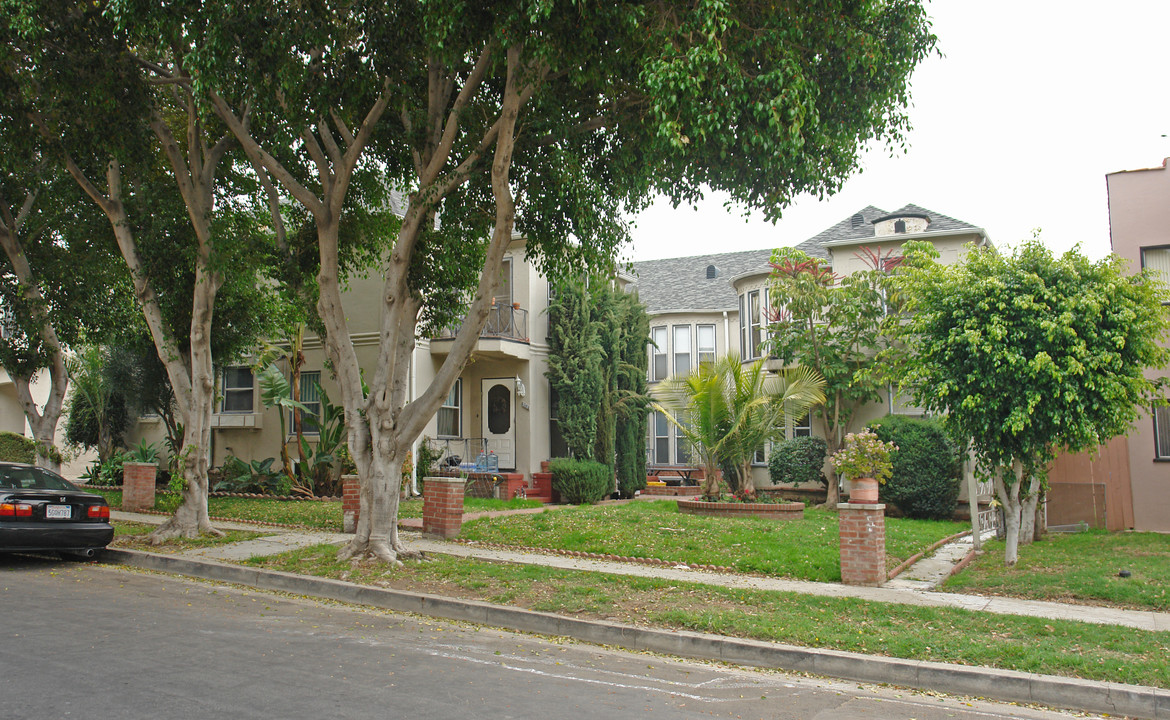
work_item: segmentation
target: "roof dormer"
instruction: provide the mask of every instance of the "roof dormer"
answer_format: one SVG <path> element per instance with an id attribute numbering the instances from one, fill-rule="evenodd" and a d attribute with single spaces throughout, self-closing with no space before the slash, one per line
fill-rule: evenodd
<path id="1" fill-rule="evenodd" d="M 873 222 L 875 229 L 875 237 L 926 232 L 931 220 L 928 215 L 917 213 L 909 213 L 903 212 L 877 218 Z"/>

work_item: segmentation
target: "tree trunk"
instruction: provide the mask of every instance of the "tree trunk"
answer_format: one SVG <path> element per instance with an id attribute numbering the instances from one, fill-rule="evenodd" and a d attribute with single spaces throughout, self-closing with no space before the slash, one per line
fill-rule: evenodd
<path id="1" fill-rule="evenodd" d="M 398 536 L 397 519 L 402 478 L 401 468 L 408 445 L 404 447 L 394 442 L 394 425 L 371 403 L 371 411 L 367 415 L 369 422 L 349 431 L 351 436 L 368 433 L 370 451 L 361 459 L 355 457 L 360 483 L 360 511 L 355 537 L 339 553 L 339 559 L 361 558 L 368 555 L 385 562 L 401 564 L 401 558 L 416 557 L 420 554 L 407 549 Z"/>
<path id="2" fill-rule="evenodd" d="M 183 458 L 179 467 L 184 479 L 183 501 L 172 517 L 149 536 L 150 542 L 155 545 L 175 536 L 192 538 L 204 533 L 220 536 L 224 534 L 211 525 L 207 506 L 208 496 L 211 436 L 211 423 L 215 398 L 214 368 L 210 342 L 214 303 L 219 283 L 215 275 L 208 270 L 210 255 L 209 251 L 201 254 L 196 273 L 196 287 L 191 325 L 191 383 L 190 404 L 182 409 L 184 421 Z"/>
<path id="3" fill-rule="evenodd" d="M 714 500 L 718 499 L 719 493 L 718 468 L 714 463 L 708 463 L 704 469 L 704 478 L 703 493 L 705 499 Z"/>
<path id="4" fill-rule="evenodd" d="M 1039 479 L 1033 474 L 1029 479 L 1029 485 L 1021 505 L 1021 522 L 1019 544 L 1024 545 L 1031 544 L 1035 538 L 1036 530 L 1036 519 L 1039 496 Z"/>
<path id="5" fill-rule="evenodd" d="M 1036 541 L 1042 540 L 1047 531 L 1046 522 L 1046 492 L 1041 490 L 1039 494 L 1039 501 L 1035 507 L 1034 516 L 1034 532 L 1033 539 Z"/>
<path id="6" fill-rule="evenodd" d="M 841 448 L 841 428 L 835 423 L 831 424 L 828 417 L 822 411 L 822 426 L 825 433 L 827 448 L 827 457 L 831 457 Z M 822 507 L 835 512 L 840 501 L 838 473 L 834 470 L 828 472 L 826 490 L 826 501 Z"/>
<path id="7" fill-rule="evenodd" d="M 20 285 L 22 296 L 32 307 L 33 314 L 39 325 L 38 335 L 50 354 L 49 361 L 50 393 L 42 409 L 38 409 L 31 393 L 32 374 L 26 377 L 12 376 L 19 401 L 37 442 L 36 453 L 36 465 L 58 472 L 60 464 L 54 451 L 55 432 L 61 414 L 68 381 L 64 352 L 48 313 L 44 298 L 20 240 L 22 226 L 37 197 L 35 192 L 27 195 L 21 209 L 14 218 L 4 207 L 3 220 L 0 224 L 0 244 Z"/>
<path id="8" fill-rule="evenodd" d="M 997 469 L 995 479 L 995 490 L 1004 512 L 1005 534 L 1005 566 L 1014 566 L 1018 560 L 1018 544 L 1020 535 L 1022 503 L 1020 497 L 1020 491 L 1023 480 L 1023 467 L 1019 460 L 1013 460 L 1012 469 L 1014 477 L 1014 481 L 1010 487 L 1005 486 L 1002 472 L 1002 468 Z"/>
<path id="9" fill-rule="evenodd" d="M 756 494 L 756 489 L 754 483 L 754 478 L 750 461 L 744 463 L 739 469 L 741 483 L 740 486 L 741 494 L 752 499 Z"/>

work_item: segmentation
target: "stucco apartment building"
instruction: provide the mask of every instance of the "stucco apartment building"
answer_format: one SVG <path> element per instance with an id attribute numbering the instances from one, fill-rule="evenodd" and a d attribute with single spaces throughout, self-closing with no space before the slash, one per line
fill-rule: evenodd
<path id="1" fill-rule="evenodd" d="M 758 250 L 639 262 L 633 264 L 637 291 L 651 318 L 650 383 L 658 383 L 673 374 L 685 373 L 704 360 L 729 353 L 738 354 L 746 363 L 766 356 L 768 297 L 771 249 Z M 898 254 L 906 240 L 932 241 L 940 255 L 940 262 L 956 263 L 967 244 L 984 246 L 990 243 L 985 230 L 965 222 L 912 204 L 890 212 L 870 205 L 796 246 L 807 254 L 825 260 L 838 275 L 847 275 L 866 268 L 861 249 Z M 654 413 L 649 422 L 648 458 L 654 465 L 691 464 L 689 450 L 674 426 L 661 413 Z M 858 418 L 857 427 L 891 412 L 920 415 L 920 410 L 904 405 L 901 399 L 886 392 L 884 400 L 865 409 Z M 788 419 L 787 436 L 822 435 L 820 428 L 807 417 Z M 758 455 L 753 477 L 757 488 L 772 485 L 766 466 L 767 449 Z"/>
<path id="2" fill-rule="evenodd" d="M 1111 173 L 1106 178 L 1112 251 L 1129 262 L 1133 269 L 1145 268 L 1154 271 L 1170 287 L 1170 173 L 1168 157 L 1157 167 Z M 1122 506 L 1117 509 L 1125 527 L 1140 530 L 1170 532 L 1170 406 L 1151 407 L 1135 424 L 1123 441 L 1128 467 L 1128 493 L 1114 493 L 1123 504 L 1127 494 L 1131 507 Z M 1149 378 L 1166 377 L 1167 369 L 1149 369 L 1146 374 Z"/>
<path id="3" fill-rule="evenodd" d="M 465 466 L 490 452 L 494 468 L 531 478 L 543 461 L 566 454 L 557 429 L 547 378 L 549 282 L 526 260 L 523 238 L 516 237 L 509 248 L 489 320 L 464 371 L 423 434 Z M 733 352 L 750 362 L 765 353 L 771 247 L 767 249 L 640 262 L 618 279 L 624 287 L 639 294 L 651 317 L 652 344 L 648 345 L 650 382 L 659 382 L 671 374 L 685 372 L 706 359 Z M 934 242 L 944 262 L 956 261 L 966 243 L 987 244 L 987 234 L 978 227 L 912 204 L 891 213 L 870 205 L 797 246 L 807 253 L 828 261 L 839 275 L 862 269 L 861 248 L 895 252 L 907 238 Z M 213 416 L 212 465 L 219 466 L 230 454 L 249 461 L 279 456 L 281 443 L 289 441 L 290 421 L 282 438 L 279 411 L 263 407 L 253 369 L 246 365 L 219 368 L 219 399 Z M 381 278 L 375 275 L 352 280 L 344 296 L 349 325 L 360 360 L 371 365 L 377 356 L 378 304 L 363 301 L 380 293 Z M 314 411 L 321 405 L 317 382 L 330 397 L 337 398 L 319 339 L 308 336 L 299 399 Z M 691 465 L 689 450 L 662 416 L 653 416 L 647 439 L 648 459 L 656 465 Z M 417 396 L 428 386 L 449 351 L 451 337 L 420 338 L 411 359 L 411 396 Z M 164 431 L 158 418 L 143 418 L 128 436 L 128 442 L 161 441 Z M 875 404 L 861 417 L 862 422 L 895 411 L 915 412 L 895 400 Z M 0 416 L 16 430 L 23 427 L 19 406 L 3 406 Z M 791 418 L 790 435 L 819 433 L 805 418 Z M 759 457 L 756 486 L 767 486 L 766 454 Z M 0 382 L 0 404 L 11 392 Z"/>

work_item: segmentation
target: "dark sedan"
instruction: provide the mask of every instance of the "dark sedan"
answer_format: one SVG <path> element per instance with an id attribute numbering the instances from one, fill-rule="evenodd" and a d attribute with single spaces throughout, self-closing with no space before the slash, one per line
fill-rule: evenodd
<path id="1" fill-rule="evenodd" d="M 110 522 L 110 511 L 106 500 L 99 495 L 83 491 L 57 474 L 41 468 L 17 463 L 0 463 L 0 553 L 49 551 L 91 558 L 107 546 L 113 537 L 114 530 Z"/>

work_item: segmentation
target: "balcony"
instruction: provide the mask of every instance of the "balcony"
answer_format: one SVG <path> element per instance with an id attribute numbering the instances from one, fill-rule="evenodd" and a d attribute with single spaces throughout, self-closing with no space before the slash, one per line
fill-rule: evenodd
<path id="1" fill-rule="evenodd" d="M 487 321 L 481 332 L 475 350 L 477 354 L 492 357 L 527 358 L 527 348 L 529 344 L 528 325 L 528 311 L 514 304 L 510 306 L 500 305 L 492 305 L 489 311 Z M 430 350 L 433 355 L 446 355 L 459 328 L 446 328 L 438 333 L 431 341 Z"/>

